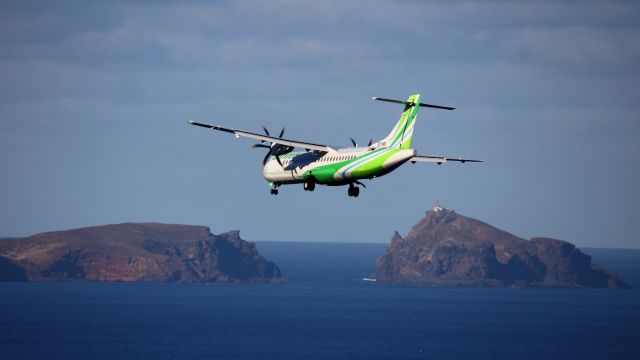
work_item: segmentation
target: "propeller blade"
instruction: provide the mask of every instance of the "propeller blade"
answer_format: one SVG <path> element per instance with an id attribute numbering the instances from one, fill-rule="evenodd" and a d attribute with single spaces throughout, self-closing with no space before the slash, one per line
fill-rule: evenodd
<path id="1" fill-rule="evenodd" d="M 270 136 L 270 134 L 268 130 L 265 126 L 262 126 L 262 128 L 267 136 Z"/>
<path id="2" fill-rule="evenodd" d="M 357 144 L 355 140 L 351 137 L 350 136 L 350 140 L 354 147 L 357 147 Z"/>
<path id="3" fill-rule="evenodd" d="M 262 163 L 263 163 L 263 168 L 269 160 L 270 156 L 271 156 L 271 152 L 269 150 L 265 156 Z"/>
<path id="4" fill-rule="evenodd" d="M 285 128 L 283 127 L 279 135 L 279 138 L 282 138 L 283 134 L 284 136 Z"/>
<path id="5" fill-rule="evenodd" d="M 265 148 L 270 149 L 270 146 L 262 144 L 255 144 L 251 146 L 253 147 L 251 148 Z"/>
<path id="6" fill-rule="evenodd" d="M 367 146 L 371 146 L 373 141 L 374 140 L 370 139 Z"/>
<path id="7" fill-rule="evenodd" d="M 276 159 L 277 161 L 281 167 L 284 167 L 281 161 L 279 156 L 276 156 Z"/>

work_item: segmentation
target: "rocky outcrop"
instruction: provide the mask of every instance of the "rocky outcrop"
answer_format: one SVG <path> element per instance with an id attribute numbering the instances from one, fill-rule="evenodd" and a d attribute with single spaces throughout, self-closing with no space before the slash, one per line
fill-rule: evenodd
<path id="1" fill-rule="evenodd" d="M 278 282 L 283 280 L 279 267 L 260 256 L 253 244 L 241 239 L 238 230 L 219 235 L 212 235 L 208 227 L 151 223 L 126 223 L 39 234 L 19 239 L 0 240 L 0 280 L 62 281 L 71 280 L 106 281 L 174 281 L 197 282 Z"/>
<path id="2" fill-rule="evenodd" d="M 487 286 L 526 286 L 620 288 L 625 286 L 617 276 L 602 269 L 592 263 L 590 257 L 584 254 L 572 244 L 564 241 L 545 238 L 534 238 L 528 241 L 477 220 L 463 216 L 449 210 L 439 209 L 435 211 L 428 211 L 424 219 L 417 223 L 404 239 L 396 232 L 385 254 L 377 260 L 376 276 L 378 281 L 387 282 L 444 285 Z"/>

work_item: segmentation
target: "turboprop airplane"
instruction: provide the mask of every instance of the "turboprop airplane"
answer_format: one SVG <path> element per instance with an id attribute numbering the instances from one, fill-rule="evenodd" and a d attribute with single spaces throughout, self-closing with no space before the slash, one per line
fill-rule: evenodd
<path id="1" fill-rule="evenodd" d="M 421 94 L 413 94 L 406 101 L 375 97 L 372 100 L 376 100 L 405 105 L 400 119 L 389 134 L 381 140 L 374 143 L 370 140 L 367 146 L 360 146 L 351 138 L 352 147 L 343 148 L 283 138 L 285 129 L 283 128 L 277 137 L 271 135 L 267 128 L 263 127 L 265 135 L 197 122 L 190 120 L 190 124 L 233 134 L 238 138 L 245 137 L 261 142 L 253 145 L 254 148 L 264 148 L 269 150 L 263 160 L 263 176 L 270 183 L 271 194 L 277 195 L 279 186 L 302 183 L 305 191 L 313 191 L 316 185 L 338 186 L 348 185 L 348 196 L 358 197 L 360 192 L 358 185 L 366 187 L 360 180 L 378 178 L 391 172 L 407 162 L 423 162 L 440 164 L 452 161 L 463 163 L 468 162 L 483 162 L 479 160 L 428 155 L 417 155 L 416 150 L 410 148 L 417 114 L 420 107 L 449 110 L 456 109 L 451 107 L 420 103 Z M 296 148 L 304 149 L 304 152 L 292 152 Z"/>

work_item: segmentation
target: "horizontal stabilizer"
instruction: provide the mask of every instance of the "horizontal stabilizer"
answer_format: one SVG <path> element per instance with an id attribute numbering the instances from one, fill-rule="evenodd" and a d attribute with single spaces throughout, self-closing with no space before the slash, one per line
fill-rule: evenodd
<path id="1" fill-rule="evenodd" d="M 439 165 L 447 162 L 452 161 L 464 163 L 469 162 L 484 162 L 484 160 L 469 159 L 461 158 L 462 157 L 457 158 L 453 158 L 438 156 L 425 155 L 425 156 L 416 155 L 409 160 L 413 163 L 419 162 L 423 162 L 436 163 Z"/>
<path id="2" fill-rule="evenodd" d="M 387 102 L 400 104 L 407 105 L 414 105 L 416 104 L 411 102 L 400 100 L 391 99 L 378 97 L 374 97 L 371 99 L 375 100 Z M 456 108 L 452 107 L 444 106 L 428 104 L 424 103 L 420 103 L 419 106 L 422 107 L 434 108 L 439 109 L 449 110 L 453 110 Z"/>

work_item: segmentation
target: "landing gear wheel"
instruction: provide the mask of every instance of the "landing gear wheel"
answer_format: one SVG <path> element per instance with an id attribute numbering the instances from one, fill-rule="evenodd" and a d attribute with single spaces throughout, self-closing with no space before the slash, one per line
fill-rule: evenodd
<path id="1" fill-rule="evenodd" d="M 278 195 L 278 190 L 276 189 L 271 189 L 270 192 L 272 195 Z"/>
<path id="2" fill-rule="evenodd" d="M 350 185 L 350 187 L 348 189 L 348 195 L 351 197 L 358 197 L 359 195 L 359 188 L 352 185 Z"/>
<path id="3" fill-rule="evenodd" d="M 315 183 L 311 181 L 308 181 L 303 184 L 304 191 L 314 191 L 315 187 Z"/>

